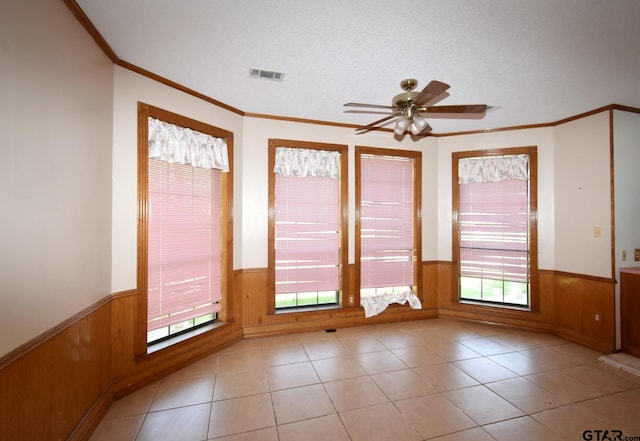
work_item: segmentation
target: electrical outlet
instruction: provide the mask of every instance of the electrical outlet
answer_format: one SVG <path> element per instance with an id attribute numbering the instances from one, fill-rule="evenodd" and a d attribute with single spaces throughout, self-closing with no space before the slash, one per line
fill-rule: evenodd
<path id="1" fill-rule="evenodd" d="M 602 233 L 601 228 L 602 227 L 596 226 L 593 229 L 593 237 L 596 238 L 601 238 Z"/>
<path id="2" fill-rule="evenodd" d="M 640 248 L 635 248 L 634 251 L 634 261 L 640 261 Z"/>
<path id="3" fill-rule="evenodd" d="M 599 313 L 596 313 L 594 317 L 595 321 L 598 322 L 599 322 L 601 318 Z"/>

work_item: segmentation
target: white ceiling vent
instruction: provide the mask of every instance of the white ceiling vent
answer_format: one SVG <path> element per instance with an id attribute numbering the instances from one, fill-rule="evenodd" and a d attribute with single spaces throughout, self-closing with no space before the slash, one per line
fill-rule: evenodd
<path id="1" fill-rule="evenodd" d="M 263 79 L 277 81 L 283 81 L 284 73 L 280 72 L 271 71 L 258 69 L 250 68 L 249 72 L 249 76 L 252 78 Z"/>

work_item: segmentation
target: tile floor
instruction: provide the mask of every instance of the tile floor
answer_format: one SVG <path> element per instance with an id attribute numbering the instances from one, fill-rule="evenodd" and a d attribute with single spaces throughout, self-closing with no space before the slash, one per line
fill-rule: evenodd
<path id="1" fill-rule="evenodd" d="M 90 440 L 167 441 L 219 440 L 224 441 L 395 441 L 435 439 L 444 440 L 567 440 L 598 439 L 596 431 L 622 431 L 622 438 L 640 439 L 640 378 L 597 360 L 601 353 L 550 335 L 442 319 L 340 329 L 336 333 L 314 332 L 245 340 L 114 402 Z M 584 430 L 594 430 L 592 438 L 583 438 Z"/>

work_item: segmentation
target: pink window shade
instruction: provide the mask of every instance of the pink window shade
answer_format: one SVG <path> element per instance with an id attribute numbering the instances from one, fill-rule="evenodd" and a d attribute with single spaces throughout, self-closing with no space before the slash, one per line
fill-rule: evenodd
<path id="1" fill-rule="evenodd" d="M 339 180 L 328 177 L 309 176 L 305 177 L 287 176 L 275 174 L 275 266 L 276 294 L 339 290 L 340 268 L 339 263 L 340 249 L 339 240 L 340 236 L 339 213 Z"/>
<path id="2" fill-rule="evenodd" d="M 220 311 L 221 294 L 220 219 L 220 169 L 207 170 L 182 164 L 173 164 L 154 159 L 149 159 L 148 191 L 149 195 L 148 230 L 148 331 Z"/>
<path id="3" fill-rule="evenodd" d="M 506 180 L 498 182 L 459 184 L 460 275 L 464 277 L 473 277 L 522 282 L 528 282 L 528 180 Z"/>
<path id="4" fill-rule="evenodd" d="M 360 216 L 361 234 L 360 238 L 361 248 L 360 262 L 361 266 L 361 288 L 373 288 L 414 285 L 414 212 L 413 175 L 414 161 L 408 158 L 365 155 L 361 155 L 361 197 Z"/>

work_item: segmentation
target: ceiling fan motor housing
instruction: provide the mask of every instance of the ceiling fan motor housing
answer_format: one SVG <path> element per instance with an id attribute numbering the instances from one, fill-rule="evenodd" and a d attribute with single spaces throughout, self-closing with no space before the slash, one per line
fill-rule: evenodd
<path id="1" fill-rule="evenodd" d="M 416 109 L 414 103 L 415 99 L 419 92 L 405 92 L 397 95 L 393 98 L 393 107 L 401 111 L 408 118 L 414 114 Z"/>

